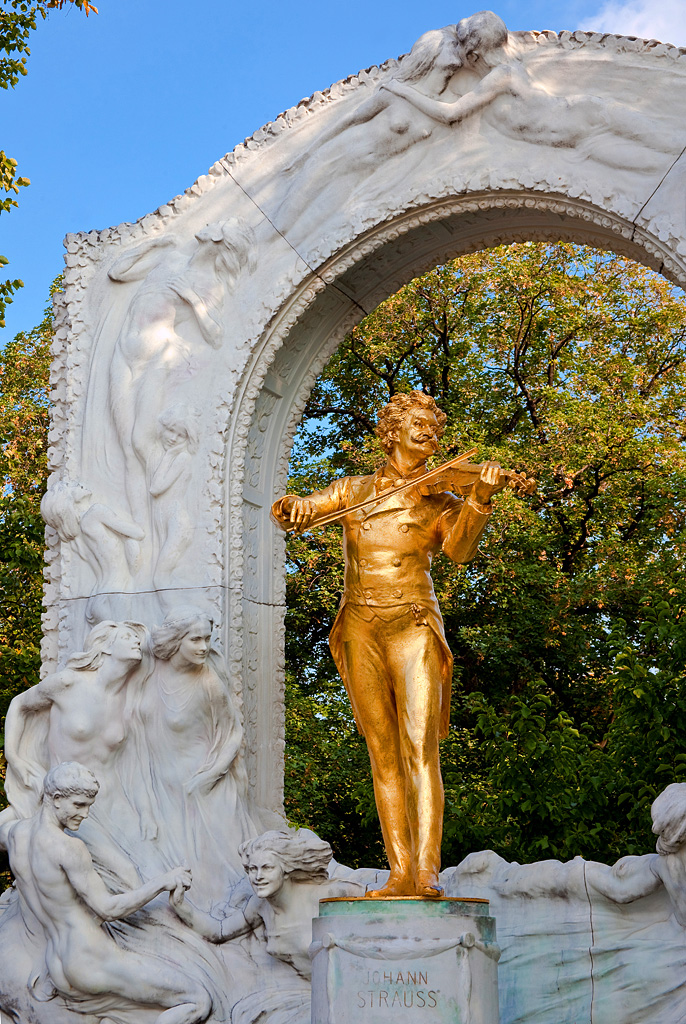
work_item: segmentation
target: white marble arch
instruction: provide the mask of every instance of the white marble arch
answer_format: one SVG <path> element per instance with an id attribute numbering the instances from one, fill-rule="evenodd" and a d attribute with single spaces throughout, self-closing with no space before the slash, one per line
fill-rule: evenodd
<path id="1" fill-rule="evenodd" d="M 511 33 L 499 58 L 526 86 L 485 100 L 459 123 L 443 124 L 432 116 L 403 150 L 396 139 L 419 124 L 412 107 L 380 86 L 402 74 L 404 57 L 361 72 L 288 110 L 218 162 L 185 193 L 135 224 L 67 237 L 66 292 L 57 299 L 58 328 L 54 344 L 51 482 L 78 480 L 115 513 L 133 516 L 125 494 L 134 491 L 142 508 L 148 478 L 163 455 L 149 421 L 149 458 L 140 460 L 136 480 L 124 479 L 131 454 L 108 409 L 113 353 L 141 339 L 126 327 L 141 285 L 107 273 L 141 248 L 172 262 L 155 279 L 163 282 L 167 334 L 153 321 L 150 336 L 173 353 L 168 376 L 159 376 L 166 406 L 184 401 L 199 414 L 199 442 L 188 503 L 195 529 L 177 587 L 156 593 L 144 559 L 118 600 L 127 603 L 127 617 L 152 624 L 174 600 L 210 605 L 221 623 L 229 673 L 244 715 L 250 780 L 257 803 L 278 810 L 282 797 L 283 718 L 284 541 L 268 520 L 269 505 L 284 488 L 293 435 L 315 378 L 348 330 L 397 288 L 439 261 L 507 241 L 567 239 L 629 255 L 686 287 L 686 157 L 686 51 L 655 42 L 587 33 Z M 81 643 L 96 580 L 74 546 L 48 527 L 44 669 L 50 671 Z M 236 219 L 254 251 L 212 290 L 213 315 L 222 321 L 222 339 L 217 346 L 198 331 L 198 315 L 177 281 L 189 276 L 198 232 Z M 479 81 L 467 67 L 453 66 L 441 101 L 479 94 Z M 548 102 L 550 135 L 517 136 L 517 124 L 528 116 L 540 127 Z M 587 100 L 594 119 L 586 136 L 571 124 Z M 335 171 L 338 140 L 348 155 Z M 384 94 L 379 115 L 364 112 Z M 439 45 L 452 45 L 449 26 Z M 331 180 L 315 173 L 332 165 Z M 567 116 L 571 134 L 561 144 Z M 376 118 L 392 114 L 386 129 Z M 139 522 L 148 539 L 150 524 Z"/>

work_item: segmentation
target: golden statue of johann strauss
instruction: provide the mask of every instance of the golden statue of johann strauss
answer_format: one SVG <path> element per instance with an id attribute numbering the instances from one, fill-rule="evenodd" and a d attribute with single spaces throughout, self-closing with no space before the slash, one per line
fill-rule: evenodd
<path id="1" fill-rule="evenodd" d="M 338 479 L 323 490 L 303 498 L 289 494 L 274 503 L 271 516 L 283 529 L 303 530 L 330 514 L 340 512 L 344 530 L 345 584 L 341 605 L 330 636 L 331 651 L 349 696 L 359 731 L 365 736 L 371 760 L 375 797 L 390 869 L 387 885 L 367 894 L 374 897 L 405 895 L 440 897 L 439 871 L 444 801 L 438 743 L 448 733 L 452 662 L 430 574 L 432 557 L 441 551 L 458 564 L 472 560 L 492 509 L 491 497 L 509 482 L 497 463 L 483 463 L 465 501 L 444 489 L 446 481 L 432 481 L 398 492 L 397 487 L 426 473 L 426 460 L 437 451 L 447 418 L 430 395 L 416 391 L 396 395 L 378 414 L 377 433 L 388 458 L 383 466 L 371 475 Z M 350 508 L 376 495 L 383 499 L 363 509 Z"/>

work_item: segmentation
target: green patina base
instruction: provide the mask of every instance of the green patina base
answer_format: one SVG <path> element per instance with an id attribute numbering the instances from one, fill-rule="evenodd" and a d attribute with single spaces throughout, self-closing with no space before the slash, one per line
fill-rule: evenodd
<path id="1" fill-rule="evenodd" d="M 500 953 L 495 941 L 495 923 L 486 900 L 443 898 L 392 897 L 381 899 L 333 899 L 320 902 L 320 915 L 313 923 L 313 961 L 312 1024 L 391 1024 L 498 1024 L 497 960 Z"/>

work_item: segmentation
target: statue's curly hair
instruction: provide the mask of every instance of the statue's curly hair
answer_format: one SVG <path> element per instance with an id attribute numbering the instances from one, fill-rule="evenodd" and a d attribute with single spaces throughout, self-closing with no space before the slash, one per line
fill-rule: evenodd
<path id="1" fill-rule="evenodd" d="M 44 778 L 43 787 L 43 796 L 55 797 L 83 795 L 94 799 L 100 789 L 100 783 L 90 769 L 77 762 L 62 762 L 50 769 Z"/>
<path id="2" fill-rule="evenodd" d="M 296 881 L 308 881 L 325 880 L 328 876 L 328 866 L 332 856 L 331 846 L 308 829 L 298 829 L 297 831 L 289 832 L 279 830 L 269 831 L 240 845 L 238 849 L 244 868 L 247 873 L 253 855 L 261 851 L 271 852 L 281 865 L 285 874 Z"/>
<path id="3" fill-rule="evenodd" d="M 429 410 L 435 414 L 439 426 L 438 437 L 442 437 L 447 419 L 447 415 L 440 410 L 432 396 L 422 391 L 414 390 L 409 393 L 395 393 L 389 403 L 378 412 L 376 431 L 382 447 L 387 454 L 393 449 L 394 439 L 390 436 L 398 430 L 407 414 L 413 409 L 418 407 Z"/>

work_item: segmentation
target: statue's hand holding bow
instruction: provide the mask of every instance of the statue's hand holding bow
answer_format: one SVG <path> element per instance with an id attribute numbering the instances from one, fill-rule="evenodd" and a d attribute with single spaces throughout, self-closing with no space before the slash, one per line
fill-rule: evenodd
<path id="1" fill-rule="evenodd" d="M 315 517 L 317 510 L 315 503 L 307 498 L 301 498 L 296 496 L 288 495 L 281 501 L 281 512 L 288 517 L 288 521 L 293 528 L 295 533 L 300 533 L 307 529 Z"/>

